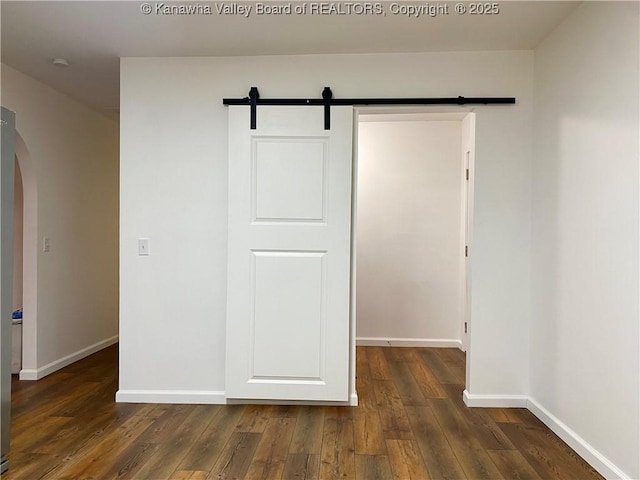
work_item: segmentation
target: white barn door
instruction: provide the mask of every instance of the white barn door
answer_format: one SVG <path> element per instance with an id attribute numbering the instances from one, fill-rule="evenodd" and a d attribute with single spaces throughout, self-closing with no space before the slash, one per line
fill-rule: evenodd
<path id="1" fill-rule="evenodd" d="M 352 164 L 352 107 L 331 107 L 331 130 L 324 130 L 323 107 L 258 106 L 257 111 L 257 129 L 250 130 L 250 109 L 246 106 L 229 106 L 229 231 L 226 366 L 226 397 L 232 399 L 327 401 L 349 401 L 349 341 L 351 184 Z"/>

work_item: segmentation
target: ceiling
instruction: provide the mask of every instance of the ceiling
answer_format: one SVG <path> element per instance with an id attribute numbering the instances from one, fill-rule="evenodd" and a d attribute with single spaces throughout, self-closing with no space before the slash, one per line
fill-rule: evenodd
<path id="1" fill-rule="evenodd" d="M 2 62 L 92 107 L 117 118 L 119 105 L 119 57 L 229 56 L 304 54 L 508 50 L 533 49 L 580 3 L 573 1 L 508 1 L 499 3 L 499 15 L 456 15 L 453 2 L 439 2 L 449 5 L 449 15 L 410 17 L 393 13 L 390 1 L 382 2 L 384 15 L 257 15 L 255 2 L 149 2 L 153 11 L 147 15 L 141 13 L 141 1 L 4 1 L 0 2 L 1 26 L 1 58 Z M 154 10 L 161 5 L 192 5 L 202 9 L 207 5 L 213 13 L 194 15 L 169 15 L 158 13 Z M 249 4 L 252 8 L 250 16 L 218 14 L 217 7 Z M 53 65 L 51 59 L 63 56 L 71 65 L 66 68 Z M 426 2 L 397 2 L 403 5 L 425 5 Z"/>

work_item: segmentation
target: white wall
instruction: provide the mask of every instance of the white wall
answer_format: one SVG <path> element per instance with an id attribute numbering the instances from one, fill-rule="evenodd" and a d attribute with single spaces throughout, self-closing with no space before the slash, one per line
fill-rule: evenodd
<path id="1" fill-rule="evenodd" d="M 440 345 L 453 346 L 460 343 L 460 326 L 462 322 L 462 300 L 463 234 L 461 230 L 463 177 L 461 147 L 461 121 L 415 120 L 403 121 L 401 116 L 394 121 L 376 121 L 374 116 L 369 116 L 366 121 L 360 121 L 358 139 L 357 275 L 357 336 L 359 344 L 384 343 L 391 338 L 394 345 L 401 339 L 403 344 L 429 346 Z"/>
<path id="2" fill-rule="evenodd" d="M 335 97 L 470 96 L 517 96 L 517 106 L 477 106 L 477 158 L 473 320 L 471 386 L 474 392 L 523 394 L 527 383 L 526 335 L 530 312 L 530 277 L 529 238 L 533 52 L 502 52 L 206 58 L 126 58 L 121 60 L 121 196 L 120 395 L 137 391 L 147 401 L 158 400 L 158 394 L 174 394 L 173 399 L 198 391 L 213 399 L 224 387 L 227 226 L 227 114 L 222 97 L 245 97 L 250 86 L 258 86 L 262 97 L 319 97 L 324 86 L 331 86 Z M 151 256 L 137 256 L 137 238 L 150 237 Z"/>
<path id="3" fill-rule="evenodd" d="M 33 379 L 40 377 L 79 357 L 116 340 L 118 326 L 118 124 L 8 66 L 2 65 L 2 105 L 16 112 L 16 128 L 20 136 L 16 149 L 25 182 L 25 242 L 29 243 L 29 251 L 25 250 L 25 274 L 33 266 L 35 275 L 25 275 L 25 305 L 24 332 L 26 337 L 21 378 Z M 45 236 L 50 238 L 50 252 L 42 253 L 42 240 Z M 27 287 L 36 297 L 27 299 Z"/>
<path id="4" fill-rule="evenodd" d="M 531 396 L 534 402 L 561 421 L 587 444 L 599 452 L 629 478 L 640 478 L 639 451 L 640 398 L 639 371 L 638 251 L 639 67 L 639 3 L 585 2 L 539 46 L 535 53 L 535 151 L 533 173 L 533 316 L 531 328 Z M 612 478 L 616 469 L 600 469 Z"/>

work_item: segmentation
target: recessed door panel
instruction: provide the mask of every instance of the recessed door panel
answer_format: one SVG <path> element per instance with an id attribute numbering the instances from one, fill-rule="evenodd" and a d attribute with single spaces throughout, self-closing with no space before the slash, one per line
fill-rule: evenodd
<path id="1" fill-rule="evenodd" d="M 253 148 L 254 208 L 254 220 L 259 221 L 309 221 L 313 222 L 324 221 L 325 205 L 325 167 L 327 160 L 327 139 L 309 138 L 255 138 Z"/>
<path id="2" fill-rule="evenodd" d="M 254 272 L 253 353 L 253 371 L 252 380 L 282 379 L 323 381 L 324 373 L 323 342 L 326 313 L 325 256 L 327 252 L 302 252 L 271 251 L 267 252 L 254 252 Z"/>

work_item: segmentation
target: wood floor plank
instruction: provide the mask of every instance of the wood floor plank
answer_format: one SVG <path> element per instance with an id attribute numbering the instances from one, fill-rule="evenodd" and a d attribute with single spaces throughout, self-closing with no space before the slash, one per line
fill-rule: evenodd
<path id="1" fill-rule="evenodd" d="M 58 463 L 58 459 L 54 456 L 49 454 L 39 454 L 27 452 L 22 452 L 15 450 L 11 450 L 8 455 L 9 465 L 9 469 L 6 473 L 2 474 L 2 480 L 32 480 L 36 478 L 42 478 L 57 467 Z"/>
<path id="2" fill-rule="evenodd" d="M 162 443 L 170 440 L 175 431 L 186 419 L 193 409 L 193 405 L 177 405 L 176 408 L 167 409 L 164 414 L 159 417 L 135 440 L 140 443 Z"/>
<path id="3" fill-rule="evenodd" d="M 54 466 L 46 471 L 46 475 L 43 473 L 44 478 L 57 478 L 58 472 L 63 470 L 81 459 L 89 457 L 98 449 L 111 441 L 113 434 L 130 423 L 134 423 L 135 417 L 145 419 L 141 426 L 142 430 L 139 429 L 131 435 L 138 433 L 144 430 L 143 426 L 148 425 L 155 421 L 155 417 L 148 415 L 135 415 L 139 411 L 143 412 L 147 409 L 141 406 L 135 406 L 134 410 L 127 408 L 120 408 L 123 406 L 114 404 L 103 408 L 112 410 L 113 415 L 106 424 L 101 425 L 94 430 L 85 432 L 84 436 L 78 437 L 72 447 L 67 448 L 63 453 L 58 454 L 59 462 Z"/>
<path id="4" fill-rule="evenodd" d="M 111 432 L 92 449 L 81 455 L 76 456 L 61 468 L 48 474 L 45 478 L 59 480 L 72 480 L 90 477 L 101 478 L 105 472 L 109 470 L 121 453 L 125 451 L 138 436 L 152 424 L 153 420 L 147 417 L 137 416 L 132 416 L 115 430 Z"/>
<path id="5" fill-rule="evenodd" d="M 125 419 L 131 416 L 131 410 L 123 415 L 119 415 L 115 409 L 109 408 L 99 410 L 92 415 L 85 414 L 75 417 L 64 417 L 72 419 L 58 429 L 55 435 L 46 439 L 41 445 L 33 446 L 31 451 L 38 453 L 63 455 L 66 452 L 72 451 L 77 442 L 77 438 L 86 438 L 91 432 L 98 431 L 115 422 L 121 422 Z"/>
<path id="6" fill-rule="evenodd" d="M 450 446 L 430 407 L 426 406 L 419 406 L 415 407 L 406 407 L 407 414 L 427 469 L 431 477 L 435 479 L 450 480 L 458 480 L 468 478 L 464 472 L 456 456 Z"/>
<path id="7" fill-rule="evenodd" d="M 393 347 L 389 350 L 394 350 L 389 357 L 388 362 L 406 362 L 411 361 L 411 357 L 410 353 L 412 349 L 404 347 Z"/>
<path id="8" fill-rule="evenodd" d="M 115 409 L 119 411 L 124 407 L 126 412 L 127 407 L 132 407 L 132 415 L 144 416 L 151 418 L 155 420 L 164 414 L 171 406 L 167 404 L 126 404 L 122 403 L 116 404 L 110 402 L 107 406 Z"/>
<path id="9" fill-rule="evenodd" d="M 218 412 L 218 407 L 207 405 L 195 405 L 187 411 L 188 415 L 174 430 L 172 435 L 168 438 L 162 435 L 156 443 L 160 446 L 156 450 L 138 471 L 136 475 L 140 478 L 168 478 L 174 471 L 178 470 L 181 463 L 194 443 L 200 436 Z M 105 476 L 110 476 L 113 472 L 109 471 Z"/>
<path id="10" fill-rule="evenodd" d="M 368 357 L 369 352 L 367 348 L 363 347 L 356 347 L 356 376 L 362 378 L 371 378 L 370 363 Z"/>
<path id="11" fill-rule="evenodd" d="M 30 428 L 18 428 L 12 425 L 12 436 L 10 444 L 11 450 L 35 453 L 38 448 L 49 443 L 50 438 L 54 437 L 67 424 L 74 420 L 70 417 L 44 417 L 38 426 L 33 426 Z M 43 432 L 41 435 L 33 435 L 32 432 L 36 428 Z"/>
<path id="12" fill-rule="evenodd" d="M 466 406 L 462 398 L 462 392 L 465 386 L 452 384 L 443 385 L 444 390 L 448 392 L 448 398 L 463 416 L 466 423 L 474 437 L 477 438 L 484 448 L 488 450 L 513 450 L 515 447 L 493 419 L 489 413 L 483 408 L 471 408 Z"/>
<path id="13" fill-rule="evenodd" d="M 85 377 L 65 373 L 59 384 L 50 380 L 51 376 L 43 378 L 41 381 L 49 380 L 43 388 L 35 388 L 27 390 L 27 392 L 19 392 L 14 397 L 12 392 L 12 417 L 16 422 L 27 413 L 27 417 L 32 418 L 36 411 L 42 412 L 47 411 L 48 416 L 59 408 L 77 400 L 78 397 L 87 394 L 81 393 L 83 390 L 89 393 L 103 385 L 108 385 L 113 383 L 115 379 L 114 375 L 110 375 L 102 381 L 90 381 Z M 77 395 L 65 395 L 75 391 Z M 40 383 L 38 382 L 18 382 L 21 383 Z M 16 381 L 11 383 L 16 386 Z M 53 380 L 57 379 L 54 375 Z M 21 393 L 24 395 L 21 399 Z"/>
<path id="14" fill-rule="evenodd" d="M 441 358 L 437 351 L 439 349 L 423 349 L 419 352 L 423 357 L 431 370 L 441 384 L 459 384 L 464 383 L 464 376 L 461 377 L 454 372 L 451 371 L 447 365 Z"/>
<path id="15" fill-rule="evenodd" d="M 111 382 L 90 382 L 93 386 L 92 390 L 86 394 L 79 396 L 74 396 L 70 397 L 70 401 L 53 412 L 52 415 L 57 416 L 63 416 L 76 417 L 89 414 L 95 409 L 95 405 L 102 405 L 113 400 L 113 386 L 116 380 L 115 376 L 111 376 Z"/>
<path id="16" fill-rule="evenodd" d="M 169 478 L 169 480 L 206 480 L 207 476 L 208 476 L 208 472 L 202 471 L 190 471 L 178 470 L 173 473 Z"/>
<path id="17" fill-rule="evenodd" d="M 512 415 L 520 420 L 517 422 L 506 422 L 509 423 L 520 423 L 530 428 L 535 428 L 542 431 L 546 432 L 551 433 L 551 432 L 542 421 L 541 421 L 531 412 L 525 408 L 516 408 L 510 409 Z"/>
<path id="18" fill-rule="evenodd" d="M 494 422 L 499 423 L 519 423 L 522 419 L 516 414 L 518 409 L 508 408 L 485 408 L 486 413 L 490 415 Z"/>
<path id="19" fill-rule="evenodd" d="M 296 418 L 300 407 L 293 405 L 269 405 L 270 413 L 270 417 L 291 418 Z"/>
<path id="20" fill-rule="evenodd" d="M 31 412 L 37 407 L 30 400 L 46 397 L 49 401 L 53 398 L 60 399 L 59 392 L 67 386 L 71 380 L 75 378 L 77 382 L 82 382 L 82 378 L 77 378 L 77 375 L 66 371 L 59 371 L 54 375 L 47 376 L 37 381 L 19 381 L 19 375 L 13 374 L 11 381 L 12 403 L 12 418 L 18 418 L 26 412 Z M 47 391 L 53 389 L 57 390 L 55 394 L 47 395 Z M 43 404 L 50 403 L 46 400 Z"/>
<path id="21" fill-rule="evenodd" d="M 445 363 L 451 372 L 459 379 L 457 383 L 462 383 L 463 385 L 466 373 L 465 358 L 465 353 L 457 348 L 439 348 L 437 351 L 441 360 Z"/>
<path id="22" fill-rule="evenodd" d="M 583 460 L 550 430 L 521 423 L 498 424 L 525 459 L 542 478 L 552 478 L 560 480 L 580 479 L 585 480 L 603 478 Z"/>
<path id="23" fill-rule="evenodd" d="M 61 450 L 51 448 L 51 455 L 58 459 L 55 465 L 42 466 L 39 478 L 57 478 L 57 472 L 72 464 L 79 459 L 91 456 L 95 450 L 99 447 L 102 442 L 108 442 L 112 433 L 117 431 L 122 426 L 126 425 L 128 421 L 133 421 L 135 411 L 128 409 L 113 408 L 109 414 L 104 417 L 100 417 L 100 420 L 105 420 L 97 425 L 89 425 L 89 428 L 80 435 L 65 439 Z M 42 439 L 49 438 L 50 432 L 42 434 L 34 437 Z M 148 417 L 146 421 L 153 422 L 152 418 Z"/>
<path id="24" fill-rule="evenodd" d="M 413 439 L 413 435 L 403 403 L 393 381 L 383 380 L 374 381 L 374 388 L 377 402 L 377 406 L 384 434 L 384 439 Z"/>
<path id="25" fill-rule="evenodd" d="M 405 361 L 405 358 L 403 354 L 403 348 L 397 347 L 384 347 L 383 350 L 384 356 L 386 360 L 387 364 L 395 363 L 399 363 Z M 390 372 L 393 377 L 393 372 L 390 371 Z"/>
<path id="26" fill-rule="evenodd" d="M 356 478 L 355 467 L 355 458 L 354 435 L 353 421 L 349 418 L 340 418 L 332 412 L 326 414 L 321 454 L 320 473 L 321 480 L 353 480 Z"/>
<path id="27" fill-rule="evenodd" d="M 393 479 L 398 480 L 430 480 L 430 476 L 416 442 L 412 440 L 387 440 L 386 443 Z"/>
<path id="28" fill-rule="evenodd" d="M 522 455 L 518 450 L 488 450 L 488 454 L 506 479 L 513 480 L 542 480 L 542 479 Z"/>
<path id="29" fill-rule="evenodd" d="M 282 477 L 290 446 L 297 420 L 294 418 L 272 418 L 268 422 L 263 435 L 257 447 L 244 480 L 278 480 Z"/>
<path id="30" fill-rule="evenodd" d="M 425 398 L 447 398 L 447 394 L 442 385 L 426 363 L 424 357 L 420 354 L 421 350 L 415 349 L 410 349 L 409 355 L 409 363 L 410 369 Z"/>
<path id="31" fill-rule="evenodd" d="M 236 427 L 236 431 L 242 432 L 263 433 L 268 421 L 272 410 L 268 405 L 247 405 Z"/>
<path id="32" fill-rule="evenodd" d="M 315 454 L 319 455 L 321 453 L 323 432 L 324 428 L 325 413 L 324 409 L 310 406 L 305 406 L 300 409 L 289 451 L 292 454 Z"/>
<path id="33" fill-rule="evenodd" d="M 356 379 L 356 388 L 358 395 L 358 407 L 364 409 L 371 409 L 375 410 L 377 408 L 377 404 L 374 390 L 373 381 L 371 377 L 366 377 L 358 376 Z"/>
<path id="34" fill-rule="evenodd" d="M 15 448 L 22 449 L 25 435 L 19 435 L 23 432 L 28 432 L 35 428 L 41 428 L 44 422 L 51 418 L 71 418 L 73 417 L 53 415 L 55 411 L 66 405 L 71 401 L 67 395 L 58 395 L 60 396 L 50 398 L 50 403 L 31 407 L 27 414 L 14 414 L 13 411 L 18 409 L 12 409 L 12 428 L 15 432 L 19 432 L 18 435 L 14 435 L 11 440 L 16 444 Z M 96 388 L 97 384 L 93 382 L 85 384 L 79 385 L 67 392 L 74 398 L 85 398 L 85 395 L 89 393 Z M 15 405 L 16 400 L 12 399 Z"/>
<path id="35" fill-rule="evenodd" d="M 169 479 L 170 480 L 206 480 L 208 472 L 204 471 L 186 471 L 180 470 L 173 473 Z"/>
<path id="36" fill-rule="evenodd" d="M 358 397 L 359 407 L 367 409 L 376 409 L 376 402 L 372 384 L 372 376 L 370 370 L 370 363 L 368 358 L 369 354 L 369 349 L 365 347 L 357 347 L 356 366 L 356 389 L 358 393 Z"/>
<path id="37" fill-rule="evenodd" d="M 104 478 L 112 478 L 120 480 L 130 479 L 134 480 L 141 477 L 139 472 L 146 464 L 158 451 L 160 445 L 149 443 L 133 443 L 126 449 L 125 449 L 119 457 L 117 462 L 114 462 L 110 469 L 104 476 Z"/>
<path id="38" fill-rule="evenodd" d="M 259 442 L 262 437 L 261 433 L 238 432 L 234 432 L 229 439 L 222 453 L 207 478 L 211 480 L 242 480 L 245 476 Z"/>
<path id="39" fill-rule="evenodd" d="M 169 478 L 168 476 L 168 480 L 189 480 L 191 477 L 193 472 L 191 471 L 175 471 Z"/>
<path id="40" fill-rule="evenodd" d="M 208 472 L 202 471 L 194 471 L 192 474 L 190 479 L 188 480 L 206 480 L 207 478 Z"/>
<path id="41" fill-rule="evenodd" d="M 391 373 L 394 379 L 395 384 L 404 405 L 407 406 L 419 406 L 427 404 L 421 389 L 414 377 L 411 368 L 411 364 L 407 362 L 394 362 L 388 364 Z"/>
<path id="42" fill-rule="evenodd" d="M 295 453 L 288 455 L 282 479 L 285 480 L 320 480 L 320 455 L 316 454 Z"/>
<path id="43" fill-rule="evenodd" d="M 339 421 L 353 420 L 353 412 L 357 410 L 357 409 L 341 407 L 332 406 L 324 407 L 325 421 L 328 419 Z"/>
<path id="44" fill-rule="evenodd" d="M 390 380 L 392 379 L 382 347 L 367 347 L 365 351 L 367 351 L 370 375 L 373 380 Z"/>
<path id="45" fill-rule="evenodd" d="M 469 427 L 464 418 L 449 399 L 430 399 L 429 403 L 444 433 L 460 464 L 468 477 L 474 479 L 498 480 L 504 478 Z"/>
<path id="46" fill-rule="evenodd" d="M 384 435 L 382 426 L 378 412 L 373 410 L 356 410 L 354 413 L 354 437 L 355 453 L 359 455 L 382 455 L 386 454 L 386 445 L 384 441 Z"/>
<path id="47" fill-rule="evenodd" d="M 209 424 L 202 433 L 198 439 L 196 439 L 178 467 L 181 470 L 192 470 L 196 471 L 200 470 L 209 471 L 213 468 L 244 413 L 245 405 L 230 405 L 219 409 Z"/>
<path id="48" fill-rule="evenodd" d="M 456 363 L 464 369 L 466 365 L 466 353 L 459 348 L 443 348 L 445 349 L 440 349 L 444 355 L 448 357 L 451 361 Z"/>
<path id="49" fill-rule="evenodd" d="M 356 474 L 358 478 L 370 480 L 386 480 L 391 479 L 391 469 L 387 455 L 360 455 L 356 454 Z"/>

